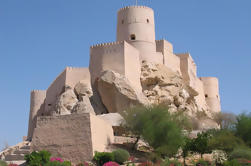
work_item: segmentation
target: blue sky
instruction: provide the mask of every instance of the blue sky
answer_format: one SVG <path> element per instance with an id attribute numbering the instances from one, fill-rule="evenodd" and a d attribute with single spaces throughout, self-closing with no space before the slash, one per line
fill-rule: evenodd
<path id="1" fill-rule="evenodd" d="M 134 4 L 134 0 L 16 0 L 0 0 L 0 106 L 0 149 L 6 140 L 11 145 L 18 143 L 27 132 L 29 109 L 29 97 L 31 89 L 46 89 L 58 74 L 67 66 L 86 67 L 89 62 L 89 47 L 94 44 L 114 41 L 116 37 L 116 18 L 117 10 L 121 7 Z M 198 67 L 198 76 L 215 76 L 219 78 L 223 111 L 238 113 L 251 110 L 251 0 L 139 0 L 139 4 L 150 6 L 155 10 L 156 38 L 160 39 L 164 38 L 172 42 L 176 53 L 190 52 Z"/>

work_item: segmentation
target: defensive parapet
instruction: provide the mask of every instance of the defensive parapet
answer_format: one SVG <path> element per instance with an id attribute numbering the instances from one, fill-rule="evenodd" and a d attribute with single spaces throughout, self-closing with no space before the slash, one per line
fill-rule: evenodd
<path id="1" fill-rule="evenodd" d="M 180 69 L 180 58 L 173 53 L 173 45 L 169 42 L 165 40 L 156 40 L 156 50 L 157 52 L 161 52 L 163 55 L 163 64 L 175 72 L 179 73 L 180 74 L 181 74 Z"/>
<path id="2" fill-rule="evenodd" d="M 136 49 L 125 41 L 121 41 L 123 42 L 106 43 L 93 46 L 90 49 L 90 66 L 89 66 L 91 78 L 92 85 L 94 85 L 96 80 L 100 76 L 103 71 L 107 70 L 111 70 L 123 75 L 129 80 L 132 85 L 140 90 L 141 90 L 140 77 L 141 70 L 140 69 L 139 53 L 137 49 Z"/>
<path id="3" fill-rule="evenodd" d="M 73 88 L 79 81 L 84 80 L 86 81 L 86 83 L 90 84 L 90 76 L 89 69 L 87 68 L 68 67 L 66 67 L 62 73 L 54 80 L 47 90 L 47 95 L 45 103 L 45 115 L 50 115 L 51 111 L 54 109 L 55 103 L 57 99 L 64 91 L 66 86 Z"/>
<path id="4" fill-rule="evenodd" d="M 144 60 L 152 62 L 154 62 L 156 54 L 155 33 L 154 12 L 151 8 L 143 6 L 130 6 L 123 8 L 118 11 L 117 24 L 117 41 L 126 41 L 140 51 L 140 60 Z"/>
<path id="5" fill-rule="evenodd" d="M 46 96 L 46 91 L 44 90 L 32 90 L 30 96 L 30 110 L 29 121 L 28 130 L 28 134 L 27 136 L 28 140 L 32 139 L 33 131 L 34 133 L 34 128 L 36 127 L 36 123 L 37 117 L 42 111 L 43 113 L 44 108 L 44 104 Z"/>
<path id="6" fill-rule="evenodd" d="M 220 97 L 219 92 L 219 88 L 218 79 L 215 77 L 200 77 L 200 80 L 203 82 L 205 95 L 206 101 L 209 107 L 210 111 L 215 112 L 220 112 L 221 110 Z"/>

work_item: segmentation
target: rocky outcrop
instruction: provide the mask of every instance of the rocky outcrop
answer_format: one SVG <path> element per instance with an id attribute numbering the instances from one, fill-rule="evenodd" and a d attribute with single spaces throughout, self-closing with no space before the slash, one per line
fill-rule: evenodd
<path id="1" fill-rule="evenodd" d="M 145 62 L 143 62 L 141 70 L 141 82 L 143 90 L 144 95 L 147 97 L 151 104 L 163 104 L 169 107 L 170 112 L 183 111 L 192 116 L 198 110 L 195 98 L 198 94 L 198 92 L 188 85 L 184 83 L 182 77 L 165 66 L 160 64 L 156 64 Z"/>
<path id="2" fill-rule="evenodd" d="M 112 113 L 124 111 L 130 107 L 140 105 L 145 105 L 149 104 L 147 99 L 142 93 L 137 91 L 132 87 L 130 83 L 124 76 L 112 71 L 104 71 L 101 76 L 97 81 L 97 88 L 100 95 L 103 103 L 109 112 Z"/>
<path id="3" fill-rule="evenodd" d="M 108 123 L 113 126 L 119 126 L 124 122 L 124 118 L 118 113 L 107 113 L 109 114 L 98 115 L 98 117 L 102 119 Z"/>
<path id="4" fill-rule="evenodd" d="M 69 87 L 65 89 L 67 90 L 61 94 L 58 99 L 56 103 L 55 110 L 53 113 L 55 116 L 55 114 L 64 115 L 71 114 L 71 112 L 74 107 L 78 101 L 77 97 L 74 92 L 74 90 Z"/>
<path id="5" fill-rule="evenodd" d="M 90 113 L 95 114 L 94 110 L 92 106 L 88 97 L 86 96 L 82 96 L 81 99 L 81 101 L 77 102 L 75 106 L 73 108 L 71 112 L 71 113 L 75 113 L 79 114 L 84 113 Z"/>
<path id="6" fill-rule="evenodd" d="M 93 94 L 92 89 L 90 84 L 87 84 L 85 80 L 79 82 L 75 85 L 74 90 L 74 91 L 77 96 L 79 100 L 84 96 L 91 97 Z"/>

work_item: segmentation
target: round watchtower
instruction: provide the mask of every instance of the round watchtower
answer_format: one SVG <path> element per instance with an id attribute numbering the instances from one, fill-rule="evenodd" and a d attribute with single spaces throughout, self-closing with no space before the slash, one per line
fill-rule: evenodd
<path id="1" fill-rule="evenodd" d="M 220 112 L 221 110 L 220 97 L 219 92 L 219 88 L 218 79 L 215 77 L 202 77 L 199 79 L 203 82 L 205 97 L 206 101 L 209 107 L 212 112 Z"/>
<path id="2" fill-rule="evenodd" d="M 155 33 L 154 12 L 151 8 L 143 6 L 130 6 L 121 9 L 118 11 L 117 24 L 117 41 L 125 41 L 129 43 L 139 50 L 140 54 L 140 59 L 143 60 L 151 61 L 153 60 L 156 53 Z"/>
<path id="3" fill-rule="evenodd" d="M 43 106 L 46 96 L 46 91 L 44 90 L 32 90 L 30 96 L 30 111 L 29 120 L 28 133 L 27 138 L 30 139 L 32 138 L 33 133 L 34 129 L 36 126 L 36 120 L 39 113 L 44 110 Z"/>

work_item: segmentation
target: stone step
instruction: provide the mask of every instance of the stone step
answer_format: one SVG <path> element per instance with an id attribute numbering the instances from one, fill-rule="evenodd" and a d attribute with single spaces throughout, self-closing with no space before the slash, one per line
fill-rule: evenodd
<path id="1" fill-rule="evenodd" d="M 19 149 L 23 149 L 30 150 L 30 146 L 28 145 L 24 145 L 26 146 L 23 146 Z"/>
<path id="2" fill-rule="evenodd" d="M 25 154 L 23 155 L 28 154 L 30 153 L 30 150 L 28 149 L 19 149 L 21 150 L 17 150 L 12 153 L 15 154 Z"/>
<path id="3" fill-rule="evenodd" d="M 12 154 L 10 155 L 6 155 L 5 157 L 5 161 L 17 161 L 24 160 L 24 155 L 18 154 Z"/>

